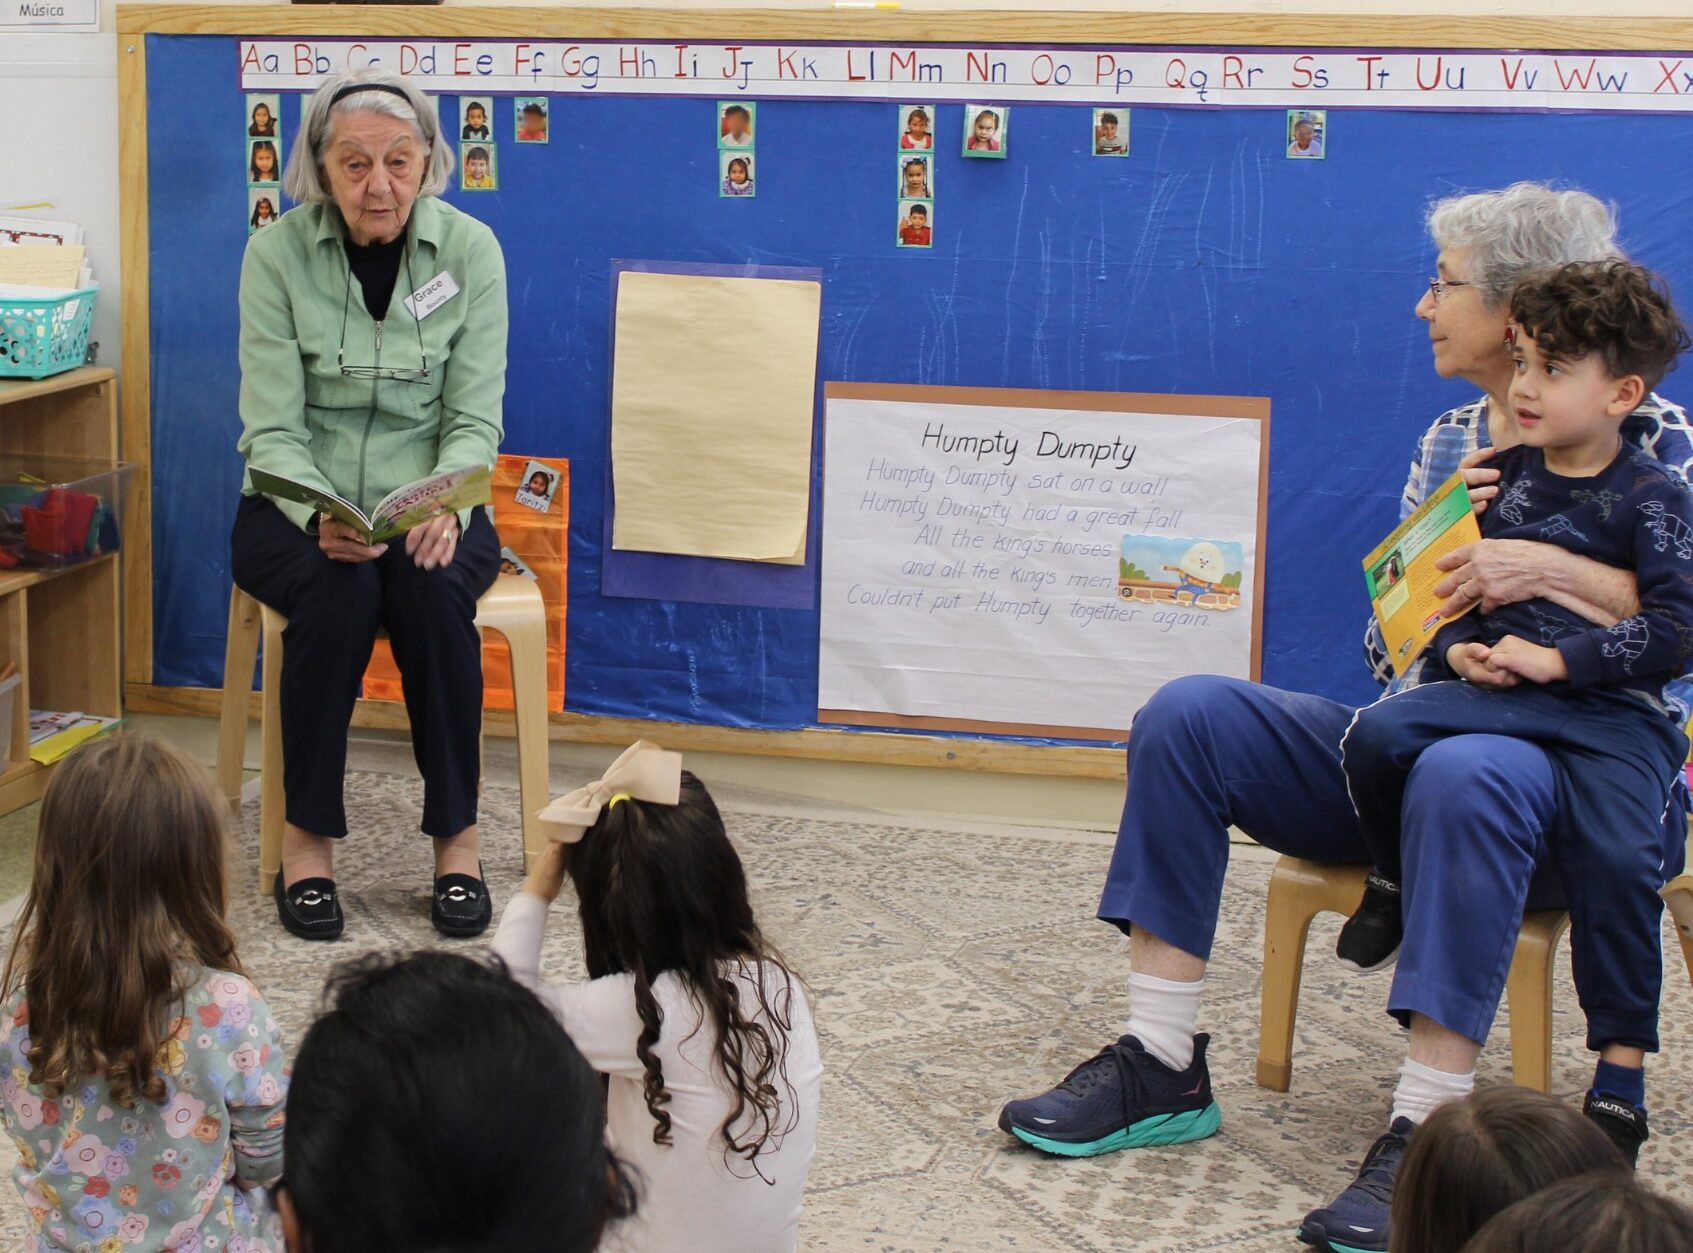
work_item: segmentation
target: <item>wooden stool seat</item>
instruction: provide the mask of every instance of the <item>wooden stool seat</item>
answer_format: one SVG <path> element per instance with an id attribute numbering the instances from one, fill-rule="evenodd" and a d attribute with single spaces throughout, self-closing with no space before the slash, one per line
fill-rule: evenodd
<path id="1" fill-rule="evenodd" d="M 279 690 L 286 618 L 236 587 L 231 596 L 221 712 L 217 774 L 220 788 L 233 806 L 239 806 L 249 706 L 249 679 L 263 638 L 259 891 L 269 893 L 280 862 L 285 812 L 280 704 L 271 694 Z M 502 574 L 477 602 L 476 627 L 501 634 L 509 648 L 514 696 L 525 868 L 544 847 L 546 840 L 536 815 L 548 802 L 548 752 L 545 605 L 536 582 L 523 576 Z"/>

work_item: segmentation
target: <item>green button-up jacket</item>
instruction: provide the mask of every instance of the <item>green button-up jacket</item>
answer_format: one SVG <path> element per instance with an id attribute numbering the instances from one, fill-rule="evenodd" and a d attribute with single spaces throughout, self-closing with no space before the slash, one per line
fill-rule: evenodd
<path id="1" fill-rule="evenodd" d="M 379 323 L 371 318 L 345 256 L 343 219 L 331 201 L 299 206 L 254 234 L 245 252 L 240 285 L 240 452 L 249 464 L 330 489 L 369 512 L 389 492 L 436 471 L 493 463 L 502 437 L 508 320 L 505 266 L 499 243 L 488 226 L 436 198 L 417 199 L 407 222 L 407 244 L 387 317 Z M 444 272 L 460 292 L 418 322 L 401 302 Z M 348 366 L 419 367 L 426 358 L 431 375 L 424 383 L 347 377 L 340 372 L 338 350 Z M 301 529 L 312 529 L 312 507 L 280 501 L 276 503 Z"/>

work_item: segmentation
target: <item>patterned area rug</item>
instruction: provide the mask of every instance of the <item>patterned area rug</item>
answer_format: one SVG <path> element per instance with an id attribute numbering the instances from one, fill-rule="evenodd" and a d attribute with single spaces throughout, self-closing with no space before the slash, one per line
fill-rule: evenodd
<path id="1" fill-rule="evenodd" d="M 1312 932 L 1291 1093 L 1279 1095 L 1254 1086 L 1263 902 L 1271 858 L 1260 849 L 1236 849 L 1201 1025 L 1214 1034 L 1210 1065 L 1224 1123 L 1218 1136 L 1197 1145 L 1135 1151 L 1089 1161 L 1055 1161 L 1010 1143 L 993 1125 L 1001 1101 L 1045 1088 L 1121 1030 L 1125 942 L 1091 916 L 1110 847 L 1104 836 L 1069 832 L 927 826 L 867 813 L 821 816 L 725 790 L 722 805 L 753 880 L 761 923 L 809 980 L 826 1063 L 820 1152 L 812 1173 L 801 1247 L 818 1250 L 1214 1250 L 1291 1252 L 1298 1218 L 1342 1185 L 1382 1125 L 1404 1036 L 1381 1011 L 1388 978 L 1347 976 L 1330 957 L 1337 919 L 1322 918 Z M 333 946 L 296 942 L 276 925 L 271 905 L 253 892 L 258 808 L 246 806 L 238 835 L 243 851 L 234 909 L 245 961 L 295 1041 L 312 1017 L 328 966 L 374 948 L 405 949 L 439 943 L 428 922 L 428 846 L 417 830 L 422 794 L 416 779 L 396 772 L 354 771 L 346 788 L 353 830 L 337 869 L 349 917 L 347 939 Z M 1659 1188 L 1693 1200 L 1693 994 L 1669 933 L 1663 1054 L 1652 1062 L 1653 1134 L 1641 1170 Z M 483 805 L 491 848 L 485 866 L 500 905 L 519 883 L 517 792 L 491 778 Z M 1568 972 L 1567 944 L 1556 995 L 1556 1091 L 1573 1100 L 1590 1074 Z M 553 978 L 581 977 L 581 948 L 568 896 L 556 907 L 544 964 Z M 1507 1036 L 1503 1019 L 1481 1062 L 1482 1083 L 1508 1081 Z M 0 1196 L 0 1247 L 17 1248 L 23 1229 L 15 1191 Z"/>

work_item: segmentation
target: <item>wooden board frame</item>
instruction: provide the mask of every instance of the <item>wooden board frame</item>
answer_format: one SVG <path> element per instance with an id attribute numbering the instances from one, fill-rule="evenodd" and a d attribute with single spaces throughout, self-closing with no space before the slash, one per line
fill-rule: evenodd
<path id="1" fill-rule="evenodd" d="M 145 35 L 212 34 L 243 36 L 499 37 L 970 43 L 1117 44 L 1649 51 L 1693 48 L 1693 19 L 1417 16 L 1400 15 L 986 11 L 923 12 L 552 7 L 119 5 L 117 9 L 123 283 L 121 405 L 124 458 L 141 464 L 132 481 L 132 519 L 125 569 L 125 655 L 130 707 L 139 711 L 215 715 L 215 693 L 152 686 L 150 299 Z M 958 768 L 1065 777 L 1121 778 L 1121 754 L 1115 749 L 1042 746 L 853 731 L 760 731 L 566 715 L 550 715 L 555 738 L 613 743 L 655 734 L 674 748 Z M 362 701 L 354 723 L 369 726 L 403 725 L 403 713 Z"/>

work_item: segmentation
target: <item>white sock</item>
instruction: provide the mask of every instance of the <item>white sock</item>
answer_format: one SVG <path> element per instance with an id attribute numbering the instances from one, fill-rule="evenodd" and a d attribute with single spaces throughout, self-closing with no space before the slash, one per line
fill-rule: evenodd
<path id="1" fill-rule="evenodd" d="M 1475 1084 L 1475 1070 L 1456 1074 L 1435 1069 L 1407 1058 L 1400 1068 L 1400 1078 L 1394 1092 L 1391 1119 L 1407 1118 L 1415 1124 L 1421 1124 L 1435 1108 L 1449 1101 L 1463 1099 L 1473 1091 Z"/>
<path id="2" fill-rule="evenodd" d="M 1182 982 L 1131 972 L 1129 976 L 1130 1008 L 1125 1034 L 1134 1035 L 1150 1055 L 1177 1072 L 1186 1070 L 1192 1064 L 1194 1032 L 1205 980 Z"/>

